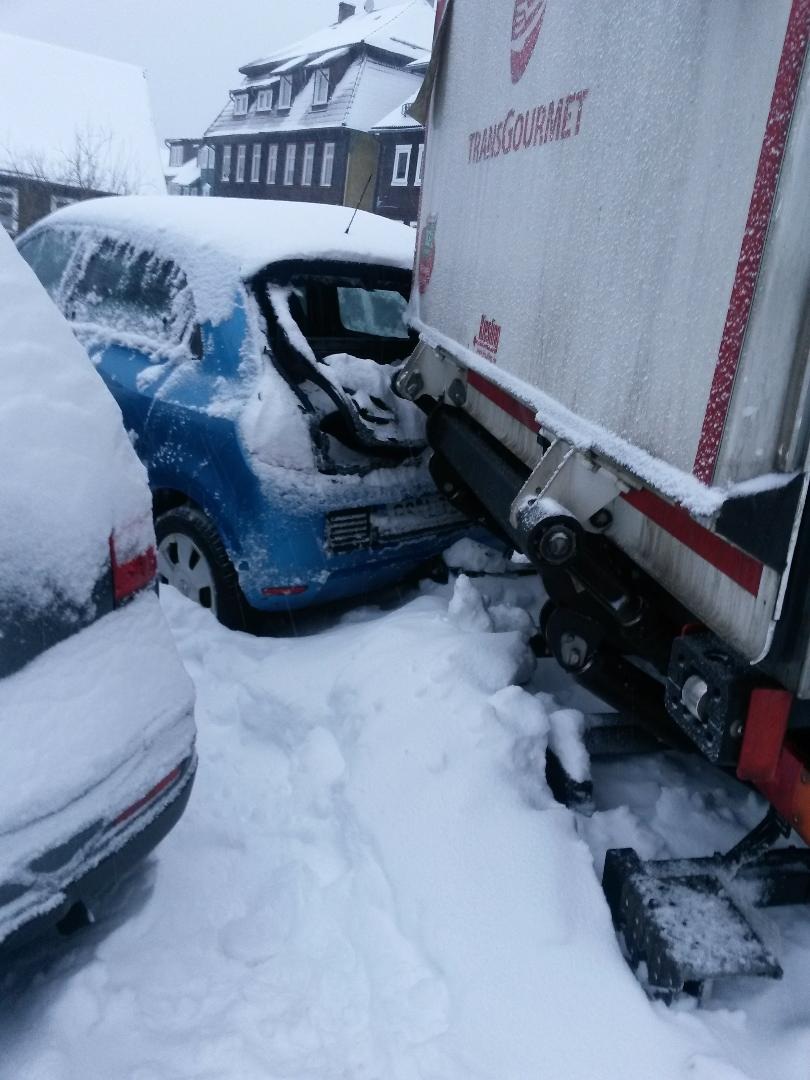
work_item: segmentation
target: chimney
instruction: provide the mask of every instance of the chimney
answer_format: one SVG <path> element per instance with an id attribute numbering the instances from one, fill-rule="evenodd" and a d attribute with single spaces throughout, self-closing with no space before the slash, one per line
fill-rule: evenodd
<path id="1" fill-rule="evenodd" d="M 356 11 L 355 4 L 343 0 L 339 3 L 338 18 L 338 23 L 341 23 L 350 17 L 354 15 Z"/>
<path id="2" fill-rule="evenodd" d="M 375 3 L 374 5 L 374 0 L 365 0 L 364 8 L 366 13 L 370 13 L 374 11 Z"/>

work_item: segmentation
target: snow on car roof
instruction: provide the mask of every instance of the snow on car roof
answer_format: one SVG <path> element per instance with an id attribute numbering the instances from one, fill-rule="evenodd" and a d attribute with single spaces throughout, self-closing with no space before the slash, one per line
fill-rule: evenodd
<path id="1" fill-rule="evenodd" d="M 75 182 L 75 166 L 82 155 L 92 157 L 92 175 L 84 175 L 85 187 L 105 191 L 129 190 L 155 194 L 165 192 L 158 142 L 154 131 L 145 72 L 136 66 L 0 32 L 0 99 L 4 103 L 0 123 L 0 166 L 1 170 L 42 177 L 53 182 Z"/>
<path id="2" fill-rule="evenodd" d="M 408 0 L 408 2 L 357 14 L 314 33 L 267 56 L 248 63 L 239 69 L 246 75 L 262 67 L 329 52 L 336 49 L 364 43 L 396 54 L 419 59 L 431 51 L 435 14 L 434 8 L 427 0 Z"/>
<path id="3" fill-rule="evenodd" d="M 344 261 L 412 269 L 416 233 L 408 226 L 359 210 L 347 236 L 346 230 L 355 211 L 349 207 L 267 200 L 208 197 L 130 197 L 98 198 L 74 204 L 52 214 L 45 224 L 83 226 L 121 235 L 177 263 L 187 275 L 201 317 L 216 323 L 227 317 L 232 307 L 234 287 L 239 279 L 248 279 L 270 264 L 293 259 Z"/>

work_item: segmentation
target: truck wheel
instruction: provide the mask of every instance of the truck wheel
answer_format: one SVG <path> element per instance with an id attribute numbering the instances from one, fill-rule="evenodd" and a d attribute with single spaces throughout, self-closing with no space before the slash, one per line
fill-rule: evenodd
<path id="1" fill-rule="evenodd" d="M 161 514 L 155 521 L 157 545 L 158 579 L 160 583 L 172 585 L 185 596 L 213 612 L 219 621 L 231 629 L 247 630 L 251 610 L 239 586 L 237 574 L 227 555 L 216 528 L 206 515 L 193 507 L 181 506 Z"/>

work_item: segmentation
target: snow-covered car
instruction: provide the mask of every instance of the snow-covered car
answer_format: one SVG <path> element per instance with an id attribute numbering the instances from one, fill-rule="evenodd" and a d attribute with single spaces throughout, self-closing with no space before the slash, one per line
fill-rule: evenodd
<path id="1" fill-rule="evenodd" d="M 20 238 L 20 249 L 90 352 L 120 407 L 139 454 L 147 466 L 154 497 L 160 575 L 234 627 L 245 626 L 254 610 L 291 609 L 354 595 L 398 581 L 458 538 L 469 527 L 433 486 L 427 472 L 423 417 L 417 408 L 394 395 L 390 382 L 415 343 L 403 319 L 410 286 L 415 233 L 405 225 L 341 207 L 242 199 L 113 198 L 87 201 L 59 211 Z"/>
<path id="2" fill-rule="evenodd" d="M 101 891 L 156 845 L 178 820 L 188 800 L 196 765 L 193 689 L 179 659 L 153 587 L 156 561 L 149 492 L 144 469 L 128 441 L 118 410 L 78 342 L 8 238 L 0 229 L 0 658 L 0 943 L 10 947 L 49 925 L 74 926 Z"/>

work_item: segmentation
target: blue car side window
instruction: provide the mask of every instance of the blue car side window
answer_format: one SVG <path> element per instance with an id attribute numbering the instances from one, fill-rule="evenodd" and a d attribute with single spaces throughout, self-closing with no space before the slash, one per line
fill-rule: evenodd
<path id="1" fill-rule="evenodd" d="M 91 251 L 71 291 L 68 315 L 78 324 L 92 329 L 111 339 L 128 340 L 142 351 L 157 351 L 166 346 L 185 345 L 193 354 L 198 352 L 199 333 L 195 325 L 193 300 L 184 274 L 172 261 L 160 258 L 151 252 L 138 250 L 128 243 L 108 238 L 100 241 Z"/>
<path id="2" fill-rule="evenodd" d="M 75 250 L 76 238 L 75 234 L 68 230 L 44 229 L 23 242 L 19 247 L 20 253 L 34 271 L 40 281 L 53 300 L 58 303 L 60 298 L 61 288 L 66 271 Z"/>

